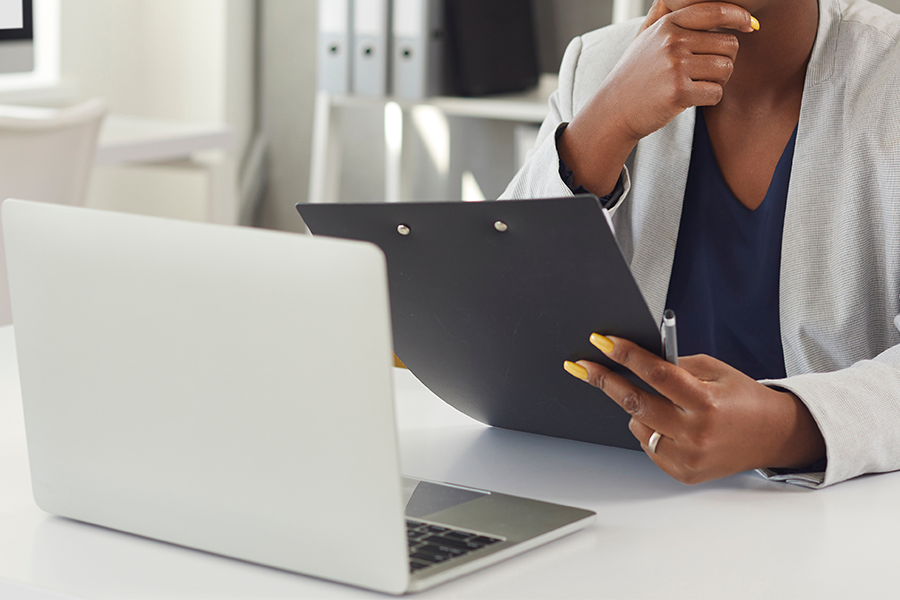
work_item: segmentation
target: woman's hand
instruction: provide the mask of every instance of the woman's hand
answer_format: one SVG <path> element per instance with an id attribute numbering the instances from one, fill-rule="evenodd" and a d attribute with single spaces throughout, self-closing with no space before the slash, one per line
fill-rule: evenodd
<path id="1" fill-rule="evenodd" d="M 632 416 L 629 428 L 653 461 L 668 474 L 683 483 L 694 484 L 757 468 L 802 468 L 825 456 L 825 444 L 817 425 L 803 403 L 793 394 L 764 386 L 718 360 L 704 355 L 679 358 L 679 366 L 675 366 L 629 341 L 618 338 L 608 338 L 595 334 L 590 340 L 612 360 L 626 367 L 659 393 L 649 393 L 600 365 L 589 361 L 565 364 L 569 372 L 602 390 Z M 661 435 L 654 452 L 650 452 L 650 439 L 655 431 Z"/>
<path id="2" fill-rule="evenodd" d="M 689 107 L 715 105 L 721 100 L 724 88 L 732 73 L 739 46 L 736 35 L 721 29 L 750 33 L 760 26 L 747 10 L 726 2 L 700 2 L 672 12 L 661 1 L 657 0 L 651 9 L 641 31 L 603 83 L 591 101 L 570 123 L 559 141 L 560 155 L 575 175 L 575 182 L 598 194 L 608 193 L 613 189 L 628 155 L 640 139 L 660 129 Z"/>

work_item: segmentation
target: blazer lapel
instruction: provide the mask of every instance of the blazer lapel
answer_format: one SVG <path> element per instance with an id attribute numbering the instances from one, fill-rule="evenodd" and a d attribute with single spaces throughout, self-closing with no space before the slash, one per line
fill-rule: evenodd
<path id="1" fill-rule="evenodd" d="M 682 113 L 667 126 L 642 140 L 635 149 L 630 166 L 633 184 L 629 206 L 631 228 L 626 234 L 626 257 L 631 254 L 631 270 L 655 319 L 662 320 L 674 258 L 692 149 L 696 110 L 692 108 Z"/>

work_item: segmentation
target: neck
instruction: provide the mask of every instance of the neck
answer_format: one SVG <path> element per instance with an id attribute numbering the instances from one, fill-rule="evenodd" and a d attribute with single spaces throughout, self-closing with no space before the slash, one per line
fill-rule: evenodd
<path id="1" fill-rule="evenodd" d="M 733 75 L 725 87 L 725 92 L 721 105 L 728 106 L 754 107 L 758 110 L 768 110 L 786 102 L 799 102 L 803 90 L 806 71 L 817 33 L 819 8 L 817 0 L 776 0 L 758 11 L 757 17 L 761 25 L 760 30 L 749 34 L 738 34 L 740 48 L 735 63 Z"/>

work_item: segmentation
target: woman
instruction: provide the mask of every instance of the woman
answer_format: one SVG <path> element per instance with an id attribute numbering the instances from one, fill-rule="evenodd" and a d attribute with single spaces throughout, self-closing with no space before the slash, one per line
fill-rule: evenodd
<path id="1" fill-rule="evenodd" d="M 612 214 L 620 245 L 655 317 L 670 307 L 678 314 L 683 359 L 675 367 L 625 340 L 595 334 L 591 340 L 612 359 L 630 368 L 659 393 L 649 394 L 592 362 L 565 363 L 568 372 L 600 388 L 632 415 L 630 429 L 657 465 L 681 482 L 696 483 L 755 468 L 771 478 L 820 488 L 864 473 L 900 470 L 900 105 L 900 17 L 863 0 L 734 0 L 730 3 L 689 0 L 657 0 L 646 19 L 605 28 L 573 40 L 562 63 L 559 86 L 531 157 L 503 197 L 561 197 L 584 189 L 601 196 Z"/>

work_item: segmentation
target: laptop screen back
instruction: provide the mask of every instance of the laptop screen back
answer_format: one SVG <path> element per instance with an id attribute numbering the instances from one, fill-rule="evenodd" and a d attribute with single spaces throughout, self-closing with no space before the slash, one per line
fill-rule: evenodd
<path id="1" fill-rule="evenodd" d="M 406 590 L 409 575 L 392 395 L 392 352 L 384 257 L 375 247 L 365 244 L 249 229 L 200 224 L 9 200 L 2 213 L 34 493 L 38 504 L 48 512 L 137 534 L 307 574 L 396 593 Z M 341 532 L 356 539 L 381 539 L 376 557 L 367 546 L 338 544 Z"/>

